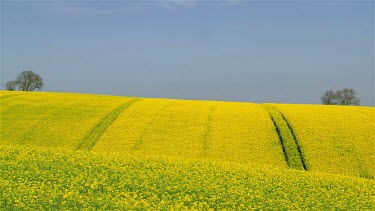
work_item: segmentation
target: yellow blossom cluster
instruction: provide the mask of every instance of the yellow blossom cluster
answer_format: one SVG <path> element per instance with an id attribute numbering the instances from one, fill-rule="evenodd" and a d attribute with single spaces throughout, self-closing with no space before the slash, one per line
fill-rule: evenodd
<path id="1" fill-rule="evenodd" d="M 19 146 L 0 145 L 0 210 L 250 210 L 254 209 L 259 210 L 373 210 L 375 205 L 374 198 L 375 183 L 373 180 L 321 173 L 314 173 L 262 165 L 250 168 L 246 165 L 232 163 L 210 162 L 201 160 L 156 158 L 139 156 L 123 156 L 111 157 L 114 155 L 96 154 L 91 152 L 66 150 L 54 148 L 37 148 L 23 145 Z"/>

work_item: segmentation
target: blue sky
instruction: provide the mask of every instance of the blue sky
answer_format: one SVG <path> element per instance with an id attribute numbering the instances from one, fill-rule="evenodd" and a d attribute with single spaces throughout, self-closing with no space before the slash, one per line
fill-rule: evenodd
<path id="1" fill-rule="evenodd" d="M 210 1 L 187 1 L 162 0 L 152 1 L 1 1 L 1 87 L 7 81 L 15 78 L 20 71 L 30 69 L 43 77 L 46 91 L 93 93 L 153 97 L 263 102 L 304 103 L 320 103 L 320 96 L 327 90 L 333 89 L 352 88 L 356 90 L 364 105 L 374 105 L 374 1 L 368 1 L 255 1 L 236 0 Z"/>

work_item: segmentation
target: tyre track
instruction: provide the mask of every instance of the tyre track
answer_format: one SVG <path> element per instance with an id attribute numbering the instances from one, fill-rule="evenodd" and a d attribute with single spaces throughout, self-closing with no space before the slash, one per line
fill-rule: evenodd
<path id="1" fill-rule="evenodd" d="M 287 120 L 283 114 L 271 105 L 262 104 L 263 108 L 268 112 L 273 123 L 276 129 L 282 148 L 285 159 L 289 167 L 291 168 L 303 170 L 308 170 L 306 164 L 301 148 L 292 128 Z"/>
<path id="2" fill-rule="evenodd" d="M 211 106 L 207 119 L 207 122 L 206 129 L 203 135 L 203 154 L 205 155 L 209 149 L 209 141 L 208 141 L 210 133 L 211 133 L 212 125 L 212 120 L 213 112 L 215 111 L 216 107 L 217 106 Z"/>
<path id="3" fill-rule="evenodd" d="M 27 93 L 18 93 L 16 94 L 10 94 L 2 96 L 0 96 L 0 100 L 6 99 L 9 98 L 18 96 L 23 95 L 29 94 Z"/>
<path id="4" fill-rule="evenodd" d="M 149 127 L 144 128 L 143 134 L 141 136 L 134 144 L 131 148 L 134 151 L 138 150 L 143 144 L 145 137 L 149 134 L 149 130 L 153 125 L 156 122 L 162 117 L 162 113 L 169 107 L 169 104 L 166 104 L 150 122 L 148 126 Z"/>
<path id="5" fill-rule="evenodd" d="M 53 107 L 48 110 L 44 110 L 40 115 L 42 115 L 42 117 L 36 122 L 35 122 L 33 126 L 23 134 L 21 139 L 17 142 L 20 144 L 25 144 L 30 140 L 32 140 L 32 134 L 38 130 L 36 129 L 42 125 L 44 125 L 44 127 L 46 127 L 44 123 L 48 123 L 48 119 L 55 115 L 57 112 L 61 111 L 61 109 L 65 107 L 69 107 L 75 105 L 79 105 L 80 103 L 86 101 L 84 100 L 80 100 L 77 102 L 73 102 L 66 105 L 61 106 Z"/>
<path id="6" fill-rule="evenodd" d="M 306 162 L 303 155 L 303 152 L 302 152 L 300 144 L 292 127 L 291 127 L 289 122 L 283 114 L 283 113 L 278 110 L 275 107 L 274 109 L 278 112 L 279 112 L 283 119 L 286 123 L 292 135 L 294 140 L 297 147 L 297 149 L 301 159 L 301 161 L 303 165 L 304 170 L 307 170 L 307 167 Z"/>
<path id="7" fill-rule="evenodd" d="M 125 110 L 134 104 L 141 100 L 142 99 L 136 98 L 133 99 L 122 104 L 106 115 L 102 120 L 102 121 L 97 124 L 88 134 L 83 140 L 76 148 L 78 150 L 86 149 L 87 150 L 91 150 L 94 146 L 96 143 L 107 129 L 117 118 Z"/>

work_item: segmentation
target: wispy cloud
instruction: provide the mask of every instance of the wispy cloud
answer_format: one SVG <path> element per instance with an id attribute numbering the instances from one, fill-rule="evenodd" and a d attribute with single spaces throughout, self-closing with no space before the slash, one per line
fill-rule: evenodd
<path id="1" fill-rule="evenodd" d="M 76 14 L 86 14 L 90 15 L 91 14 L 95 15 L 96 14 L 112 14 L 128 12 L 143 10 L 143 6 L 136 4 L 124 4 L 119 1 L 93 1 L 87 0 L 85 1 L 56 1 L 52 2 L 52 6 L 60 13 Z"/>
<path id="2" fill-rule="evenodd" d="M 241 4 L 239 3 L 243 3 L 246 1 L 244 0 L 221 0 L 223 1 L 218 1 L 218 5 L 224 7 L 229 6 L 233 6 Z"/>
<path id="3" fill-rule="evenodd" d="M 200 0 L 158 0 L 150 2 L 154 4 L 154 5 L 162 8 L 168 10 L 176 10 L 180 8 L 191 8 L 197 5 L 197 2 L 198 4 Z"/>
<path id="4" fill-rule="evenodd" d="M 192 8 L 200 4 L 201 3 L 211 4 L 214 6 L 223 6 L 221 7 L 238 5 L 245 2 L 249 2 L 252 0 L 153 0 L 155 1 L 150 0 L 156 4 L 156 5 L 168 10 L 176 10 L 180 8 Z"/>
<path id="5" fill-rule="evenodd" d="M 213 5 L 222 6 L 230 6 L 237 5 L 245 0 L 211 0 L 213 1 L 205 0 L 132 0 L 124 1 L 118 0 L 104 1 L 92 0 L 70 1 L 58 0 L 50 2 L 57 11 L 62 13 L 77 14 L 112 14 L 128 12 L 133 12 L 142 11 L 146 9 L 153 8 L 159 8 L 170 11 L 177 11 L 186 8 L 186 9 L 193 8 L 202 3 L 209 3 Z"/>

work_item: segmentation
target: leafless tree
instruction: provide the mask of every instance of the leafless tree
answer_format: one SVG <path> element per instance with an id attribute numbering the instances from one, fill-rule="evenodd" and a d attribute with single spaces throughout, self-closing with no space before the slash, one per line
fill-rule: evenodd
<path id="1" fill-rule="evenodd" d="M 16 80 L 21 91 L 34 91 L 35 89 L 40 90 L 41 90 L 44 84 L 43 85 L 43 81 L 41 77 L 33 72 L 34 71 L 23 71 L 17 76 L 17 80 Z"/>
<path id="2" fill-rule="evenodd" d="M 8 81 L 5 85 L 6 89 L 10 91 L 12 91 L 16 90 L 18 84 L 17 81 Z"/>
<path id="3" fill-rule="evenodd" d="M 324 95 L 321 98 L 322 104 L 327 105 L 334 105 L 338 104 L 337 101 L 337 97 L 335 92 L 331 90 L 327 91 L 326 91 Z"/>
<path id="4" fill-rule="evenodd" d="M 357 93 L 352 89 L 345 88 L 345 89 L 337 91 L 336 94 L 338 102 L 341 105 L 359 105 L 360 101 L 361 100 L 357 97 Z"/>

